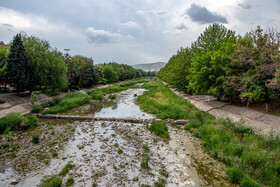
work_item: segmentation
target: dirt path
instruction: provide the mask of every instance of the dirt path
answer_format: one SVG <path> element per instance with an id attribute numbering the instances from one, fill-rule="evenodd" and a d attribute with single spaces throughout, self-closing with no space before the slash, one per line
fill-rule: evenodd
<path id="1" fill-rule="evenodd" d="M 196 95 L 190 96 L 182 92 L 179 92 L 174 89 L 170 88 L 175 94 L 184 98 L 200 110 L 204 111 L 216 117 L 227 117 L 234 121 L 234 122 L 238 122 L 243 121 L 245 125 L 251 127 L 258 133 L 266 135 L 272 131 L 280 135 L 280 117 L 275 116 L 255 111 L 247 108 L 235 106 L 221 101 L 217 101 L 215 97 L 207 95 Z M 166 85 L 168 83 L 163 83 Z"/>

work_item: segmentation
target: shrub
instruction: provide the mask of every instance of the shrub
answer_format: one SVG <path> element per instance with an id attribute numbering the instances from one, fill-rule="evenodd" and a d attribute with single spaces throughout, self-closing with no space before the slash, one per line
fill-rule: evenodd
<path id="1" fill-rule="evenodd" d="M 165 122 L 153 122 L 151 126 L 150 125 L 149 130 L 153 132 L 158 136 L 165 138 L 169 138 L 169 134 L 168 129 Z"/>
<path id="2" fill-rule="evenodd" d="M 19 128 L 20 124 L 26 120 L 22 114 L 18 112 L 12 112 L 0 119 L 0 133 L 12 131 L 13 130 L 17 130 Z"/>
<path id="3" fill-rule="evenodd" d="M 105 96 L 101 93 L 94 93 L 96 94 L 92 94 L 91 97 L 93 100 L 97 100 L 102 101 L 104 97 Z"/>
<path id="4" fill-rule="evenodd" d="M 148 163 L 150 159 L 149 155 L 145 154 L 142 155 L 141 167 L 145 169 L 150 169 L 149 164 Z"/>
<path id="5" fill-rule="evenodd" d="M 74 182 L 74 181 L 73 177 L 69 177 L 71 178 L 68 178 L 66 182 L 66 186 L 71 186 Z"/>
<path id="6" fill-rule="evenodd" d="M 116 99 L 116 95 L 109 95 L 109 99 L 114 100 Z"/>
<path id="7" fill-rule="evenodd" d="M 54 176 L 51 177 L 47 179 L 43 182 L 42 187 L 61 187 L 62 185 L 62 179 L 58 177 Z"/>
<path id="8" fill-rule="evenodd" d="M 6 102 L 6 101 L 0 98 L 0 104 L 2 104 Z"/>
<path id="9" fill-rule="evenodd" d="M 64 176 L 68 173 L 68 171 L 74 167 L 74 165 L 70 163 L 68 163 L 61 171 L 59 174 L 59 175 Z"/>
<path id="10" fill-rule="evenodd" d="M 35 105 L 32 110 L 31 112 L 34 113 L 38 113 L 42 111 L 43 110 L 43 106 L 39 105 Z"/>
<path id="11" fill-rule="evenodd" d="M 123 150 L 122 149 L 118 149 L 118 154 L 122 154 L 123 152 Z"/>
<path id="12" fill-rule="evenodd" d="M 237 184 L 240 184 L 244 176 L 243 172 L 240 168 L 236 167 L 232 167 L 234 168 L 230 168 L 227 172 L 227 175 L 230 182 Z"/>
<path id="13" fill-rule="evenodd" d="M 32 136 L 32 142 L 37 144 L 38 142 L 39 144 L 40 136 L 37 134 L 36 134 Z"/>
<path id="14" fill-rule="evenodd" d="M 27 115 L 26 117 L 28 126 L 29 128 L 33 128 L 37 126 L 39 121 L 38 117 L 31 115 Z"/>
<path id="15" fill-rule="evenodd" d="M 149 152 L 150 150 L 148 146 L 147 145 L 143 145 L 143 150 L 144 148 L 145 152 Z"/>

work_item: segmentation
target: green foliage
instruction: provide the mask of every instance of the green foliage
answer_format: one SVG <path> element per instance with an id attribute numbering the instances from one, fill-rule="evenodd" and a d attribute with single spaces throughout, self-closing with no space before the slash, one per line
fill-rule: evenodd
<path id="1" fill-rule="evenodd" d="M 141 163 L 141 167 L 145 169 L 150 169 L 149 165 L 149 161 L 150 159 L 149 155 L 145 154 L 143 154 L 142 157 Z"/>
<path id="2" fill-rule="evenodd" d="M 32 110 L 31 112 L 34 113 L 38 113 L 42 111 L 43 110 L 43 106 L 41 105 L 35 105 Z"/>
<path id="3" fill-rule="evenodd" d="M 194 109 L 194 107 L 189 104 L 185 99 L 177 97 L 174 93 L 161 83 L 160 84 L 158 80 L 157 82 L 146 83 L 142 86 L 146 89 L 150 89 L 142 94 L 142 95 L 137 98 L 137 102 L 140 103 L 141 108 L 146 112 L 154 114 L 158 117 L 162 119 L 168 119 L 166 118 L 175 119 L 187 119 L 190 110 Z"/>
<path id="4" fill-rule="evenodd" d="M 62 179 L 59 177 L 53 176 L 47 179 L 43 182 L 42 187 L 61 187 L 62 185 Z"/>
<path id="5" fill-rule="evenodd" d="M 7 67 L 7 60 L 9 52 L 9 49 L 3 48 L 5 47 L 0 47 L 0 83 L 6 83 L 6 79 Z"/>
<path id="6" fill-rule="evenodd" d="M 116 99 L 116 95 L 109 95 L 109 99 L 114 100 Z"/>
<path id="7" fill-rule="evenodd" d="M 122 149 L 118 149 L 118 154 L 122 154 L 123 152 L 123 150 Z"/>
<path id="8" fill-rule="evenodd" d="M 70 186 L 74 183 L 74 179 L 75 178 L 71 177 L 67 179 L 66 182 L 66 186 Z"/>
<path id="9" fill-rule="evenodd" d="M 159 181 L 154 183 L 154 186 L 157 187 L 165 187 L 166 182 L 167 181 L 163 179 L 159 179 Z"/>
<path id="10" fill-rule="evenodd" d="M 28 87 L 31 91 L 37 88 L 45 87 L 43 88 L 47 91 L 51 91 L 52 93 L 57 89 L 64 89 L 67 85 L 67 79 L 66 75 L 67 71 L 67 67 L 65 63 L 64 58 L 60 52 L 51 48 L 50 44 L 46 41 L 33 36 L 29 37 L 23 37 L 23 42 L 25 49 L 25 54 L 27 63 L 28 73 Z"/>
<path id="11" fill-rule="evenodd" d="M 164 68 L 162 68 L 157 76 L 177 89 L 190 93 L 199 94 L 210 94 L 220 98 L 228 98 L 231 102 L 233 97 L 239 97 L 242 102 L 247 102 L 247 106 L 252 102 L 259 102 L 266 103 L 266 110 L 269 111 L 269 102 L 276 100 L 279 96 L 280 86 L 280 65 L 279 61 L 280 57 L 280 40 L 278 31 L 272 28 L 265 32 L 258 26 L 256 30 L 252 30 L 243 37 L 236 37 L 234 32 L 226 28 L 222 25 L 216 24 L 208 25 L 205 30 L 189 48 L 182 48 L 174 55 L 170 59 Z"/>
<path id="12" fill-rule="evenodd" d="M 91 58 L 88 58 L 78 55 L 70 58 L 66 57 L 66 59 L 68 66 L 68 70 L 67 74 L 68 82 L 70 88 L 78 87 L 80 88 L 84 87 L 88 87 L 94 84 L 94 73 L 98 73 L 99 72 L 94 72 L 93 61 Z"/>
<path id="13" fill-rule="evenodd" d="M 55 105 L 55 107 L 54 107 L 49 110 L 44 111 L 43 114 L 52 114 L 61 113 L 65 112 L 69 110 L 85 104 L 90 100 L 90 97 L 86 94 L 79 92 L 73 92 L 68 94 L 63 98 L 58 100 L 56 100 L 49 104 L 51 105 Z"/>
<path id="14" fill-rule="evenodd" d="M 30 99 L 30 101 L 34 107 L 34 103 L 38 101 L 38 95 L 36 93 L 32 92 Z"/>
<path id="15" fill-rule="evenodd" d="M 280 159 L 279 155 L 280 149 L 280 137 L 272 134 L 268 136 L 263 136 L 255 134 L 252 128 L 244 126 L 233 122 L 228 119 L 214 119 L 210 114 L 195 109 L 192 105 L 188 104 L 181 108 L 178 108 L 182 111 L 187 111 L 187 113 L 184 117 L 189 120 L 189 124 L 184 128 L 191 132 L 196 136 L 202 139 L 202 143 L 213 157 L 223 162 L 231 168 L 227 173 L 230 180 L 243 186 L 259 186 L 259 184 L 267 186 L 280 186 Z M 145 84 L 144 87 L 149 90 L 144 93 L 143 95 L 147 94 L 143 100 L 137 100 L 142 106 L 149 107 L 149 112 L 157 115 L 162 113 L 162 110 L 155 110 L 155 106 L 152 106 L 167 100 L 171 97 L 164 86 L 159 86 L 163 83 L 155 82 L 153 83 Z M 153 104 L 149 104 L 146 106 L 147 101 L 152 99 L 154 100 Z M 171 111 L 172 112 L 177 113 L 177 111 Z"/>
<path id="16" fill-rule="evenodd" d="M 39 144 L 40 139 L 40 135 L 38 134 L 34 134 L 32 137 L 32 142 L 37 144 L 38 142 Z"/>
<path id="17" fill-rule="evenodd" d="M 165 138 L 169 138 L 168 128 L 167 127 L 165 122 L 153 122 L 149 128 L 149 130 L 153 132 L 158 136 Z"/>
<path id="18" fill-rule="evenodd" d="M 28 122 L 26 122 L 29 128 L 33 128 L 37 126 L 39 121 L 38 117 L 36 116 L 31 115 L 27 115 L 26 117 L 27 121 Z"/>
<path id="19" fill-rule="evenodd" d="M 22 122 L 26 122 L 24 121 L 26 120 L 24 116 L 22 116 L 22 114 L 18 112 L 12 112 L 0 119 L 0 133 L 8 132 L 10 131 L 17 130 Z"/>
<path id="20" fill-rule="evenodd" d="M 7 63 L 7 75 L 8 81 L 11 85 L 12 86 L 16 87 L 18 93 L 21 89 L 22 89 L 26 88 L 27 80 L 27 65 L 26 60 L 25 49 L 23 44 L 21 35 L 17 34 L 14 38 L 11 45 L 10 52 L 8 56 Z"/>
<path id="21" fill-rule="evenodd" d="M 149 152 L 150 150 L 148 146 L 147 145 L 143 145 L 143 150 L 144 148 L 145 152 Z"/>
<path id="22" fill-rule="evenodd" d="M 0 98 L 0 104 L 2 104 L 6 102 L 6 101 Z"/>
<path id="23" fill-rule="evenodd" d="M 227 171 L 227 175 L 229 179 L 229 181 L 236 184 L 240 184 L 244 176 L 243 172 L 240 168 L 234 167 L 232 168 L 231 168 Z"/>
<path id="24" fill-rule="evenodd" d="M 69 163 L 61 170 L 61 173 L 60 171 L 59 175 L 64 176 L 70 171 L 68 170 L 70 170 L 75 166 L 73 164 Z"/>

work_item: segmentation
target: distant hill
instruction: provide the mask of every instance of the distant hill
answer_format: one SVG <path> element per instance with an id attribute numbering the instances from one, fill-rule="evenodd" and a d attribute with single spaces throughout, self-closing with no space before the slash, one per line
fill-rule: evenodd
<path id="1" fill-rule="evenodd" d="M 162 68 L 167 64 L 164 62 L 155 62 L 157 63 L 142 64 L 132 65 L 132 67 L 134 67 L 136 69 L 141 69 L 147 72 L 150 71 L 158 72 L 161 68 Z"/>

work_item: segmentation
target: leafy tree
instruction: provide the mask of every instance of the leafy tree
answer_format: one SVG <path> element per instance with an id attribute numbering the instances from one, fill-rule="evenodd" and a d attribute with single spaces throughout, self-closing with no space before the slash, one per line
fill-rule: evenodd
<path id="1" fill-rule="evenodd" d="M 188 88 L 193 91 L 197 94 L 205 93 L 214 95 L 219 98 L 225 95 L 230 95 L 229 91 L 224 89 L 224 84 L 226 80 L 227 75 L 231 73 L 229 67 L 231 62 L 230 59 L 231 54 L 233 53 L 236 45 L 236 41 L 235 37 L 228 39 L 224 39 L 224 41 L 219 44 L 219 48 L 213 51 L 203 51 L 201 55 L 196 55 L 192 60 L 192 65 L 190 69 L 190 74 L 188 75 L 189 83 Z"/>
<path id="2" fill-rule="evenodd" d="M 194 43 L 192 43 L 191 49 L 192 47 L 192 52 L 198 55 L 202 53 L 202 51 L 213 51 L 219 48 L 219 46 L 224 39 L 228 39 L 233 37 L 235 36 L 235 32 L 231 30 L 229 30 L 224 26 L 217 23 L 215 23 L 213 24 L 208 26 L 203 33 L 200 34 L 200 35 Z"/>
<path id="3" fill-rule="evenodd" d="M 174 86 L 180 90 L 182 90 L 186 91 L 186 86 L 188 85 L 188 81 L 186 77 L 189 73 L 189 69 L 191 65 L 192 54 L 191 53 L 190 49 L 188 48 L 185 49 L 181 48 L 177 53 L 177 54 L 172 56 L 164 68 L 163 68 L 159 71 L 158 76 L 165 81 Z"/>
<path id="4" fill-rule="evenodd" d="M 7 60 L 9 52 L 9 49 L 3 48 L 5 47 L 0 47 L 0 83 L 3 84 L 4 82 L 5 86 L 5 92 L 6 90 L 6 80 L 7 64 Z"/>
<path id="5" fill-rule="evenodd" d="M 270 107 L 269 103 L 277 97 L 277 86 L 273 90 L 273 81 L 277 81 L 277 77 L 278 73 L 277 69 L 279 69 L 280 65 L 280 58 L 279 54 L 280 44 L 280 33 L 273 30 L 268 30 L 265 34 L 259 25 L 257 29 L 252 31 L 246 35 L 244 39 L 238 42 L 238 46 L 231 60 L 235 63 L 232 69 L 236 69 L 240 84 L 239 90 L 241 99 L 246 100 L 248 106 L 253 100 L 266 103 L 266 111 L 270 111 Z"/>
<path id="6" fill-rule="evenodd" d="M 35 89 L 40 89 L 49 90 L 53 92 L 57 89 L 64 89 L 67 85 L 67 78 L 66 80 L 67 67 L 65 63 L 64 58 L 60 52 L 51 48 L 50 44 L 46 41 L 33 36 L 29 37 L 25 36 L 23 38 L 23 42 L 25 49 L 25 54 L 27 62 L 28 72 L 27 70 L 28 76 L 27 82 L 28 84 L 28 88 L 31 92 Z"/>
<path id="7" fill-rule="evenodd" d="M 68 71 L 67 75 L 68 77 L 69 87 L 74 87 L 76 86 L 80 88 L 84 87 L 88 87 L 92 85 L 93 83 L 94 70 L 93 69 L 93 63 L 92 59 L 87 58 L 79 55 L 73 57 L 68 60 Z"/>
<path id="8" fill-rule="evenodd" d="M 14 38 L 11 45 L 10 52 L 8 56 L 7 63 L 7 76 L 8 80 L 12 86 L 16 87 L 17 92 L 18 92 L 22 89 L 26 89 L 27 71 L 27 66 L 25 54 L 25 50 L 22 42 L 22 38 L 20 34 L 17 34 Z"/>

